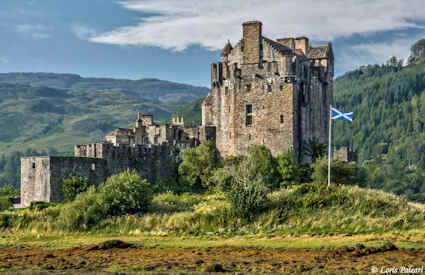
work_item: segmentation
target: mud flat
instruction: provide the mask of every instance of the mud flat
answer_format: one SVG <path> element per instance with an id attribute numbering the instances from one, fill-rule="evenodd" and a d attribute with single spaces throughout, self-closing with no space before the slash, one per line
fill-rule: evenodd
<path id="1" fill-rule="evenodd" d="M 15 274 L 51 273 L 55 274 L 94 273 L 99 274 L 120 271 L 126 274 L 137 273 L 143 273 L 154 274 L 158 272 L 196 274 L 207 272 L 242 272 L 249 273 L 296 274 L 304 273 L 317 274 L 323 273 L 338 274 L 365 274 L 375 271 L 388 270 L 385 268 L 412 268 L 419 271 L 425 264 L 425 249 L 400 249 L 391 243 L 386 243 L 378 247 L 367 247 L 359 243 L 353 246 L 343 246 L 336 248 L 306 249 L 294 248 L 279 249 L 261 248 L 216 247 L 208 248 L 147 248 L 140 244 L 132 244 L 117 240 L 113 240 L 94 245 L 86 245 L 72 248 L 58 249 L 52 249 L 24 247 L 6 247 L 0 248 L 0 271 L 4 273 Z"/>

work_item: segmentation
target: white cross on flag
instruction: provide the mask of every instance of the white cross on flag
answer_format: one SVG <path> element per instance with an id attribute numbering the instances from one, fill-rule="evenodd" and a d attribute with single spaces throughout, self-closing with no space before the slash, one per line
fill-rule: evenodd
<path id="1" fill-rule="evenodd" d="M 353 119 L 353 112 L 346 112 L 340 111 L 334 108 L 331 108 L 332 114 L 332 119 L 344 120 L 349 121 L 351 122 Z"/>

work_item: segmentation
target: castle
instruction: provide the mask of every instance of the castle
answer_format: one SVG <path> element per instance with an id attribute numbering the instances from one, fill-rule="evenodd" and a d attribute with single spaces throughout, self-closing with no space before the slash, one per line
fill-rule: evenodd
<path id="1" fill-rule="evenodd" d="M 329 125 L 329 107 L 332 102 L 332 96 L 334 65 L 334 60 L 331 43 L 325 46 L 311 46 L 307 37 L 292 38 L 282 38 L 275 41 L 262 36 L 262 23 L 257 21 L 243 22 L 243 38 L 233 47 L 228 41 L 221 54 L 221 62 L 211 65 L 211 92 L 204 101 L 202 105 L 202 125 L 216 125 L 216 145 L 223 156 L 245 154 L 251 144 L 263 144 L 269 148 L 274 156 L 293 149 L 296 161 L 301 163 L 310 161 L 303 153 L 303 145 L 310 139 L 314 137 L 318 138 L 320 142 L 327 144 Z"/>
<path id="2" fill-rule="evenodd" d="M 103 143 L 76 145 L 74 149 L 74 157 L 29 157 L 21 159 L 21 205 L 25 207 L 33 201 L 44 201 L 59 202 L 63 199 L 62 188 L 63 180 L 71 174 L 78 174 L 98 183 L 103 182 L 111 175 L 130 169 L 137 171 L 140 175 L 153 183 L 175 176 L 182 149 L 199 145 L 202 141 L 211 140 L 215 142 L 222 156 L 246 154 L 250 145 L 266 145 L 275 156 L 292 149 L 297 163 L 307 163 L 311 161 L 307 155 L 303 154 L 303 145 L 315 136 L 320 142 L 327 143 L 329 126 L 329 107 L 332 102 L 332 95 L 334 63 L 331 43 L 325 46 L 311 46 L 307 37 L 278 39 L 274 41 L 262 36 L 262 23 L 257 21 L 243 22 L 243 38 L 233 47 L 228 41 L 221 54 L 221 62 L 211 65 L 211 91 L 202 104 L 202 126 L 186 127 L 182 117 L 174 117 L 171 124 L 156 125 L 152 115 L 139 115 L 134 128 L 130 129 L 119 128 L 107 135 Z"/>

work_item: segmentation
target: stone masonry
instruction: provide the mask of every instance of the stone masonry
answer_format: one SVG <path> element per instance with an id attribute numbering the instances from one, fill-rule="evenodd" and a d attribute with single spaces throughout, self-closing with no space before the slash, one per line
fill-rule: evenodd
<path id="1" fill-rule="evenodd" d="M 310 46 L 308 38 L 304 37 L 278 39 L 274 41 L 262 36 L 262 23 L 257 21 L 243 22 L 243 38 L 233 47 L 228 41 L 221 54 L 221 62 L 211 65 L 211 91 L 202 104 L 202 126 L 216 126 L 216 145 L 223 156 L 246 154 L 249 146 L 254 144 L 267 146 L 275 156 L 293 148 L 297 163 L 305 163 L 310 161 L 308 156 L 303 153 L 303 147 L 309 139 L 316 137 L 322 142 L 326 144 L 328 139 L 329 115 L 329 107 L 332 101 L 332 93 L 334 66 L 332 47 L 330 43 L 325 46 Z"/>
<path id="2" fill-rule="evenodd" d="M 153 183 L 163 180 L 167 180 L 176 177 L 181 149 L 194 146 L 205 140 L 215 140 L 215 127 L 185 127 L 183 118 L 174 118 L 171 125 L 159 125 L 155 124 L 151 115 L 141 116 L 139 112 L 135 128 L 131 129 L 118 128 L 107 135 L 104 143 L 75 145 L 74 152 L 74 157 L 27 157 L 21 159 L 21 205 L 26 208 L 33 201 L 60 202 L 63 198 L 62 187 L 63 181 L 71 174 L 80 175 L 96 183 L 102 183 L 110 176 L 128 170 L 134 170 L 142 177 Z"/>

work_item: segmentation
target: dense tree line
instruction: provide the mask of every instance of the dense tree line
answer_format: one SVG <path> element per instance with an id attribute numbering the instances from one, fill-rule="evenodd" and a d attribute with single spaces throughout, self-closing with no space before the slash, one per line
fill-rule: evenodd
<path id="1" fill-rule="evenodd" d="M 334 131 L 334 137 L 336 145 L 343 146 L 353 146 L 359 151 L 359 159 L 369 172 L 369 186 L 398 194 L 404 195 L 413 200 L 425 201 L 425 75 L 423 62 L 411 62 L 419 59 L 425 52 L 419 49 L 420 43 L 414 47 L 408 66 L 403 67 L 397 59 L 392 58 L 384 65 L 371 65 L 362 67 L 357 70 L 347 73 L 335 81 L 335 101 L 338 108 L 348 111 L 354 111 L 355 119 L 352 123 L 336 121 Z"/>

